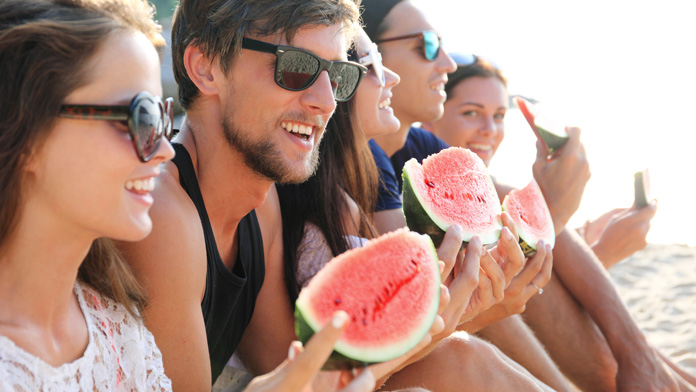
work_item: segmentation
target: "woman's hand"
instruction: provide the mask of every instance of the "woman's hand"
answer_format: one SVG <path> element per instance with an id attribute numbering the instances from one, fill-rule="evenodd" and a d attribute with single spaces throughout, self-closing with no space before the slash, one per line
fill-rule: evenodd
<path id="1" fill-rule="evenodd" d="M 333 350 L 334 344 L 341 336 L 349 321 L 348 315 L 342 311 L 337 311 L 330 322 L 326 324 L 323 328 L 311 337 L 303 351 L 301 343 L 296 341 L 291 344 L 287 359 L 270 373 L 254 378 L 244 391 L 248 392 L 285 392 L 310 391 L 310 384 L 321 368 Z M 346 378 L 347 374 L 340 376 L 341 380 L 350 380 L 340 392 L 365 392 L 372 391 L 375 385 L 374 377 L 369 369 L 363 369 L 355 378 L 350 377 Z"/>
<path id="2" fill-rule="evenodd" d="M 545 198 L 553 220 L 556 235 L 558 235 L 579 207 L 586 184 L 590 178 L 590 171 L 584 147 L 580 141 L 580 129 L 575 127 L 567 127 L 566 129 L 569 135 L 569 139 L 562 148 L 557 151 L 551 159 L 547 159 L 547 152 L 540 141 L 537 141 L 537 156 L 533 166 L 533 174 Z"/>
<path id="3" fill-rule="evenodd" d="M 616 209 L 606 213 L 596 220 L 585 225 L 585 239 L 592 248 L 597 257 L 602 261 L 606 268 L 610 267 L 639 250 L 643 249 L 647 244 L 646 237 L 650 229 L 650 223 L 656 212 L 658 202 L 652 201 L 648 206 L 636 210 L 633 206 L 629 209 Z"/>
<path id="4" fill-rule="evenodd" d="M 526 303 L 535 295 L 547 284 L 551 277 L 553 262 L 552 248 L 541 240 L 537 244 L 537 253 L 529 259 L 520 273 L 515 276 L 505 290 L 503 299 L 489 309 L 470 321 L 462 325 L 459 329 L 471 333 L 475 333 L 484 328 L 514 314 L 521 314 L 526 308 Z"/>

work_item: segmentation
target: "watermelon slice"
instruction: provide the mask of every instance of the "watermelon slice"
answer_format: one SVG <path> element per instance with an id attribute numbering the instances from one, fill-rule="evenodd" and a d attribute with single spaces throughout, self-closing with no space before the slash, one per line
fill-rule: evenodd
<path id="1" fill-rule="evenodd" d="M 635 195 L 634 199 L 636 208 L 639 209 L 647 206 L 649 202 L 650 198 L 650 189 L 649 172 L 647 168 L 634 174 L 634 187 Z"/>
<path id="2" fill-rule="evenodd" d="M 536 181 L 532 180 L 527 186 L 521 189 L 511 191 L 505 198 L 502 206 L 504 211 L 508 212 L 515 224 L 519 237 L 519 242 L 525 256 L 531 256 L 536 253 L 537 242 L 542 239 L 553 247 L 555 242 L 555 232 L 551 215 L 542 193 Z"/>
<path id="3" fill-rule="evenodd" d="M 342 310 L 347 312 L 351 320 L 343 335 L 334 346 L 334 351 L 323 368 L 328 370 L 360 367 L 397 358 L 415 347 L 429 331 L 437 314 L 440 297 L 440 282 L 439 263 L 436 251 L 429 237 L 415 233 L 403 228 L 370 241 L 363 247 L 350 250 L 336 257 L 323 268 L 300 293 L 296 303 L 296 332 L 301 341 L 305 342 L 330 319 L 335 311 Z"/>
<path id="4" fill-rule="evenodd" d="M 537 137 L 542 143 L 547 150 L 547 155 L 551 155 L 565 144 L 569 138 L 565 128 L 558 126 L 552 122 L 546 117 L 531 103 L 520 97 L 514 97 L 516 104 L 522 113 Z"/>
<path id="5" fill-rule="evenodd" d="M 452 224 L 459 224 L 463 229 L 465 243 L 476 235 L 480 236 L 484 244 L 491 244 L 498 241 L 502 228 L 500 217 L 502 211 L 497 193 L 483 161 L 474 153 L 467 149 L 456 147 L 450 147 L 423 160 L 422 166 L 414 158 L 406 162 L 403 171 L 403 211 L 409 228 L 420 233 L 430 235 L 436 247 L 441 244 L 445 232 Z"/>

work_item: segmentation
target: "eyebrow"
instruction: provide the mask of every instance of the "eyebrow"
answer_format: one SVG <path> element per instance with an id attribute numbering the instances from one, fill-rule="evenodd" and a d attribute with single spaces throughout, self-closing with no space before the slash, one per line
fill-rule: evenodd
<path id="1" fill-rule="evenodd" d="M 474 102 L 465 102 L 457 106 L 460 108 L 466 106 L 475 106 L 479 108 L 484 108 L 484 105 Z M 496 109 L 496 110 L 500 110 L 502 109 L 507 110 L 510 109 L 504 106 L 501 106 Z"/>

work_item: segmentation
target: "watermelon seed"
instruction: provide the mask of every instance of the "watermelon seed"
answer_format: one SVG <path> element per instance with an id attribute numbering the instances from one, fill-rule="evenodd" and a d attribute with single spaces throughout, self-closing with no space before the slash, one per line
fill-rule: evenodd
<path id="1" fill-rule="evenodd" d="M 337 305 L 339 305 L 341 302 L 340 298 L 336 297 L 338 298 L 335 298 L 334 303 Z"/>
<path id="2" fill-rule="evenodd" d="M 362 320 L 362 324 L 365 326 L 367 325 L 367 321 L 364 317 Z"/>
<path id="3" fill-rule="evenodd" d="M 434 183 L 430 181 L 426 181 L 426 185 L 427 185 L 432 188 L 436 187 L 435 186 L 435 184 Z"/>

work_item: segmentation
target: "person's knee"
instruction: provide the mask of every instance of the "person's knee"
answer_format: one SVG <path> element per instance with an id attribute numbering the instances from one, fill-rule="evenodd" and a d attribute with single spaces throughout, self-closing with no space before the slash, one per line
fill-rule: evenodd
<path id="1" fill-rule="evenodd" d="M 463 333 L 455 333 L 442 341 L 437 350 L 436 358 L 437 366 L 448 370 L 451 374 L 455 374 L 459 377 L 464 374 L 472 372 L 477 374 L 481 374 L 482 368 L 487 368 L 482 364 L 493 365 L 501 360 L 496 354 L 496 348 L 491 344 L 477 337 Z"/>

